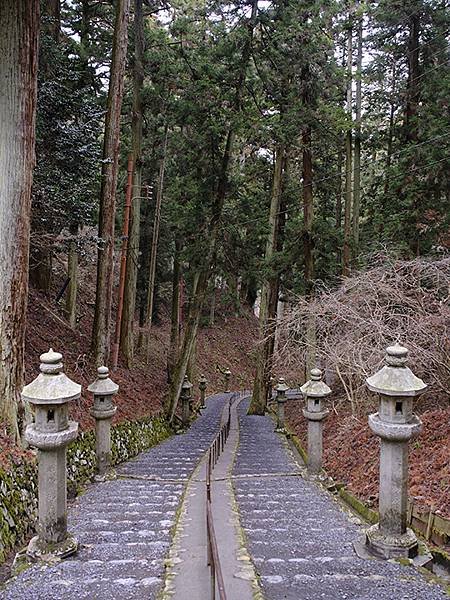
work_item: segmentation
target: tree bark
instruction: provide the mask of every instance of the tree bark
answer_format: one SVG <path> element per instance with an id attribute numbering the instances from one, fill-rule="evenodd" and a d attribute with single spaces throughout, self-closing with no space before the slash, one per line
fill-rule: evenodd
<path id="1" fill-rule="evenodd" d="M 405 122 L 406 132 L 406 140 L 407 144 L 416 144 L 419 138 L 418 133 L 417 113 L 420 99 L 419 84 L 420 71 L 419 67 L 420 21 L 420 15 L 416 13 L 409 17 L 408 52 L 408 76 L 406 100 Z M 414 224 L 414 230 L 411 238 L 410 245 L 412 251 L 415 256 L 420 256 L 419 224 L 421 216 L 420 204 L 421 200 L 416 190 L 412 190 L 412 209 Z M 417 154 L 413 151 L 410 168 L 415 168 L 417 161 Z M 404 192 L 404 187 L 409 187 L 406 183 L 406 186 L 402 186 L 402 195 Z"/>
<path id="2" fill-rule="evenodd" d="M 349 272 L 351 257 L 351 251 L 350 247 L 351 237 L 351 218 L 352 196 L 352 35 L 353 31 L 350 23 L 348 28 L 347 47 L 347 112 L 349 123 L 348 129 L 345 140 L 345 193 L 344 216 L 344 237 L 342 257 L 342 275 L 347 276 Z"/>
<path id="3" fill-rule="evenodd" d="M 386 162 L 384 184 L 383 195 L 381 201 L 381 216 L 378 230 L 380 239 L 381 241 L 384 231 L 384 223 L 386 203 L 386 199 L 389 192 L 390 182 L 390 170 L 392 158 L 393 141 L 394 131 L 394 119 L 396 106 L 395 104 L 396 82 L 396 61 L 394 60 L 392 68 L 392 94 L 390 104 L 388 134 L 386 154 Z"/>
<path id="4" fill-rule="evenodd" d="M 168 127 L 166 124 L 164 135 L 162 154 L 159 171 L 153 231 L 150 260 L 145 319 L 143 327 L 144 327 L 146 343 L 146 356 L 148 361 L 150 349 L 150 333 L 152 321 L 154 298 L 156 269 L 159 235 L 162 200 L 164 187 L 164 178 L 167 152 L 168 134 Z"/>
<path id="5" fill-rule="evenodd" d="M 312 184 L 312 164 L 311 141 L 311 129 L 308 125 L 303 131 L 302 136 L 303 145 L 302 162 L 303 184 L 303 210 L 304 222 L 303 241 L 304 263 L 304 276 L 306 292 L 308 295 L 312 288 L 314 276 L 313 239 L 312 231 L 314 216 L 314 210 Z"/>
<path id="6" fill-rule="evenodd" d="M 113 48 L 104 139 L 99 219 L 99 242 L 98 253 L 96 299 L 92 339 L 92 349 L 97 366 L 108 362 L 110 347 L 110 335 L 114 261 L 114 225 L 116 204 L 115 199 L 117 183 L 120 136 L 120 121 L 123 93 L 128 34 L 128 22 L 129 0 L 118 0 L 116 7 L 116 17 L 114 31 Z"/>
<path id="7" fill-rule="evenodd" d="M 361 120 L 362 98 L 362 67 L 363 45 L 363 16 L 361 15 L 358 20 L 357 35 L 357 49 L 356 72 L 356 100 L 355 123 L 354 148 L 353 183 L 353 246 L 354 244 L 353 260 L 357 258 L 359 250 L 359 224 L 361 196 Z"/>
<path id="8" fill-rule="evenodd" d="M 175 246 L 173 267 L 172 284 L 171 320 L 170 342 L 167 363 L 168 383 L 171 383 L 173 370 L 177 360 L 178 356 L 180 332 L 180 304 L 181 282 L 181 271 L 180 256 L 182 245 L 176 233 L 175 236 Z"/>
<path id="9" fill-rule="evenodd" d="M 134 352 L 134 324 L 139 256 L 140 218 L 142 171 L 142 141 L 143 119 L 142 93 L 144 78 L 144 69 L 143 65 L 144 53 L 144 37 L 143 0 L 134 0 L 134 26 L 135 46 L 133 70 L 133 99 L 132 122 L 132 150 L 135 169 L 134 173 L 128 250 L 123 311 L 120 348 L 126 368 L 131 368 L 133 364 Z"/>
<path id="10" fill-rule="evenodd" d="M 213 286 L 212 286 L 210 303 L 209 320 L 209 327 L 213 327 L 215 322 L 215 318 L 216 296 L 216 290 L 215 281 Z"/>
<path id="11" fill-rule="evenodd" d="M 312 174 L 311 127 L 306 127 L 303 131 L 303 198 L 304 227 L 303 238 L 305 295 L 309 300 L 313 293 L 314 275 L 315 270 L 313 248 L 313 236 L 312 231 L 314 219 L 314 209 L 312 185 L 313 181 Z M 316 347 L 315 341 L 316 337 L 315 333 L 316 329 L 314 318 L 309 318 L 305 335 L 307 351 L 306 356 L 306 376 L 315 365 Z M 305 103 L 309 100 L 305 97 Z"/>
<path id="12" fill-rule="evenodd" d="M 276 308 L 278 300 L 278 287 L 279 275 L 273 272 L 262 284 L 259 318 L 259 343 L 257 348 L 256 369 L 251 402 L 249 408 L 248 414 L 262 415 L 265 413 L 270 373 L 271 350 L 273 350 L 273 341 L 270 336 L 274 334 L 274 330 L 276 326 Z M 279 218 L 282 189 L 282 184 L 285 156 L 285 149 L 281 144 L 276 151 L 269 218 L 269 231 L 266 243 L 265 256 L 265 264 L 270 268 L 270 263 L 276 249 L 279 230 Z"/>
<path id="13" fill-rule="evenodd" d="M 118 364 L 119 350 L 122 327 L 123 302 L 125 287 L 126 269 L 128 253 L 129 229 L 130 216 L 132 200 L 134 164 L 133 161 L 133 153 L 128 156 L 127 181 L 125 199 L 122 222 L 122 243 L 120 259 L 119 282 L 118 290 L 115 329 L 112 347 L 111 365 L 112 369 L 116 369 Z"/>
<path id="14" fill-rule="evenodd" d="M 61 5 L 60 0 L 45 0 L 45 6 L 44 10 L 46 15 L 48 18 L 48 22 L 46 26 L 50 34 L 56 43 L 58 44 L 60 40 L 61 24 Z"/>
<path id="15" fill-rule="evenodd" d="M 69 281 L 67 289 L 66 304 L 66 309 L 67 317 L 71 327 L 75 330 L 76 324 L 77 292 L 78 288 L 78 251 L 77 244 L 78 226 L 75 225 L 70 228 L 70 232 L 71 238 L 69 242 L 68 257 L 68 269 L 67 276 Z"/>
<path id="16" fill-rule="evenodd" d="M 0 417 L 13 437 L 18 440 L 24 415 L 20 394 L 23 386 L 24 366 L 24 351 L 28 282 L 28 264 L 32 176 L 35 159 L 35 127 L 39 17 L 39 0 L 3 0 L 0 4 L 0 73 L 1 83 L 0 104 L 0 191 L 0 403 Z"/>

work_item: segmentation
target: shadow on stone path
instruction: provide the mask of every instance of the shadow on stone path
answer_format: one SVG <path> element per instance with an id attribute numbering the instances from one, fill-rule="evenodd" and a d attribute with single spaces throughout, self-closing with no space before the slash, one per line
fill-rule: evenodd
<path id="1" fill-rule="evenodd" d="M 154 599 L 163 586 L 164 564 L 171 541 L 171 528 L 187 481 L 218 430 L 224 403 L 230 394 L 219 394 L 208 399 L 207 408 L 185 434 L 173 437 L 118 468 L 119 479 L 93 485 L 69 509 L 69 529 L 78 539 L 80 546 L 78 554 L 52 566 L 34 565 L 6 584 L 0 592 L 0 598 L 7 600 L 76 600 Z"/>
<path id="2" fill-rule="evenodd" d="M 438 585 L 428 582 L 418 570 L 398 564 L 357 558 L 351 543 L 362 536 L 362 528 L 355 524 L 331 496 L 313 484 L 293 474 L 298 473 L 299 468 L 283 439 L 274 432 L 274 422 L 268 417 L 247 416 L 248 400 L 239 406 L 240 440 L 234 471 L 234 487 L 249 551 L 261 581 L 261 586 L 266 600 L 341 600 L 443 600 L 448 597 Z M 264 477 L 244 477 L 251 475 L 269 475 Z"/>

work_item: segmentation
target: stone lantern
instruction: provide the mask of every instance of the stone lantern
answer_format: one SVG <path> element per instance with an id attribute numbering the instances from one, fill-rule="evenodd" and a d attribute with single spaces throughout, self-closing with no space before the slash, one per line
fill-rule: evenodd
<path id="1" fill-rule="evenodd" d="M 95 419 L 97 471 L 96 480 L 103 480 L 111 465 L 111 421 L 118 408 L 113 403 L 113 396 L 119 391 L 119 386 L 109 378 L 109 368 L 102 366 L 97 369 L 97 379 L 86 388 L 94 395 L 94 403 L 91 413 Z"/>
<path id="2" fill-rule="evenodd" d="M 408 350 L 398 344 L 387 348 L 386 365 L 374 375 L 366 380 L 367 387 L 379 396 L 379 411 L 369 416 L 369 425 L 373 433 L 381 438 L 380 457 L 379 522 L 368 530 L 366 536 L 366 544 L 373 554 L 386 559 L 401 557 L 407 558 L 416 556 L 418 551 L 418 543 L 413 531 L 407 527 L 408 459 L 408 441 L 420 433 L 422 424 L 418 417 L 413 414 L 413 398 L 423 392 L 427 386 L 422 380 L 416 377 L 406 365 Z"/>
<path id="3" fill-rule="evenodd" d="M 78 545 L 76 539 L 67 532 L 67 484 L 66 451 L 67 445 L 77 438 L 78 424 L 68 420 L 68 402 L 78 399 L 81 394 L 81 386 L 69 379 L 63 372 L 62 355 L 50 349 L 47 353 L 41 355 L 40 373 L 37 378 L 25 387 L 22 392 L 22 398 L 34 406 L 34 422 L 26 427 L 25 439 L 32 446 L 38 448 L 38 521 L 37 536 L 33 537 L 27 548 L 27 555 L 32 559 L 48 559 L 49 555 L 63 558 L 76 552 Z"/>
<path id="4" fill-rule="evenodd" d="M 287 399 L 286 397 L 286 393 L 289 387 L 286 383 L 284 378 L 279 378 L 277 386 L 275 388 L 276 393 L 277 409 L 277 420 L 276 431 L 281 433 L 285 433 L 285 422 L 284 405 Z"/>
<path id="5" fill-rule="evenodd" d="M 225 383 L 225 393 L 230 393 L 230 386 L 231 372 L 228 368 L 224 371 Z"/>
<path id="6" fill-rule="evenodd" d="M 201 404 L 199 408 L 204 409 L 206 408 L 205 399 L 205 394 L 207 386 L 207 380 L 203 374 L 200 377 L 199 381 L 200 399 Z"/>
<path id="7" fill-rule="evenodd" d="M 187 428 L 189 426 L 190 418 L 190 411 L 191 395 L 192 385 L 188 379 L 186 374 L 182 385 L 180 398 L 182 403 L 182 421 L 183 427 Z"/>
<path id="8" fill-rule="evenodd" d="M 327 416 L 329 412 L 324 406 L 324 399 L 331 393 L 331 389 L 322 381 L 322 370 L 315 368 L 310 371 L 311 379 L 304 384 L 300 389 L 306 400 L 306 407 L 303 411 L 303 414 L 308 421 L 308 462 L 307 466 L 309 474 L 314 475 L 319 474 L 322 468 L 323 434 L 323 421 Z"/>

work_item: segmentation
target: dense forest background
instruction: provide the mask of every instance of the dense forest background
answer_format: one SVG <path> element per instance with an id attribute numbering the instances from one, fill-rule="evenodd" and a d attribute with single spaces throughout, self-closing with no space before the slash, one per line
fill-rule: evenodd
<path id="1" fill-rule="evenodd" d="M 239 2 L 124 0 L 41 0 L 36 123 L 36 161 L 32 191 L 29 279 L 34 289 L 53 295 L 56 265 L 67 264 L 67 273 L 56 297 L 65 304 L 64 315 L 75 330 L 84 317 L 77 299 L 78 275 L 84 264 L 97 266 L 91 346 L 93 363 L 115 363 L 120 344 L 119 360 L 126 368 L 150 354 L 150 327 L 161 319 L 161 305 L 169 306 L 170 317 L 167 370 L 170 387 L 165 410 L 173 418 L 183 377 L 194 365 L 198 328 L 214 322 L 217 302 L 236 315 L 258 307 L 260 324 L 252 412 L 263 413 L 271 376 L 277 318 L 299 295 L 310 306 L 325 289 L 337 289 L 345 278 L 388 255 L 389 259 L 444 258 L 449 247 L 448 110 L 448 13 L 444 2 L 432 0 L 348 1 L 251 0 Z M 316 360 L 317 326 L 311 314 L 294 336 L 306 339 L 305 370 Z M 17 407 L 3 404 L 2 412 L 16 431 Z"/>

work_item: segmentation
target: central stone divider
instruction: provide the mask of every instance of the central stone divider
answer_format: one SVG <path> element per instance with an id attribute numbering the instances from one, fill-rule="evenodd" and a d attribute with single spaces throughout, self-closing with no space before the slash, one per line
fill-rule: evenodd
<path id="1" fill-rule="evenodd" d="M 221 568 L 227 600 L 253 600 L 261 597 L 256 575 L 245 545 L 232 485 L 232 472 L 237 449 L 239 444 L 239 425 L 236 407 L 249 395 L 242 394 L 231 406 L 231 426 L 228 438 L 212 472 L 211 483 L 211 506 Z M 210 570 L 207 564 L 206 485 L 207 464 L 209 452 L 206 452 L 201 462 L 193 474 L 188 484 L 168 561 L 163 599 L 187 600 L 194 599 L 208 600 L 212 598 Z M 228 419 L 228 407 L 223 410 L 222 424 Z"/>
<path id="2" fill-rule="evenodd" d="M 172 437 L 117 469 L 117 478 L 93 485 L 70 506 L 68 517 L 69 528 L 79 540 L 80 546 L 77 554 L 56 564 L 35 564 L 8 582 L 0 592 L 1 600 L 59 600 L 63 597 L 67 600 L 109 600 L 117 598 L 154 600 L 162 590 L 164 579 L 164 562 L 167 557 L 177 514 L 187 482 L 219 429 L 223 407 L 229 398 L 230 394 L 216 394 L 208 399 L 206 409 L 186 433 Z"/>

